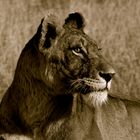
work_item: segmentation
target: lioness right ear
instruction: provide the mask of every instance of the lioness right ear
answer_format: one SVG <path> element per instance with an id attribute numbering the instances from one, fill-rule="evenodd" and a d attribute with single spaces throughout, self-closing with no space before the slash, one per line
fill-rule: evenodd
<path id="1" fill-rule="evenodd" d="M 48 15 L 42 19 L 40 26 L 38 28 L 37 33 L 38 39 L 39 37 L 38 43 L 38 47 L 40 51 L 40 52 L 45 53 L 47 49 L 48 48 L 52 46 L 55 39 L 57 35 L 57 29 L 58 31 L 57 26 L 57 25 L 55 21 L 56 21 L 56 19 L 55 15 L 51 14 Z"/>
<path id="2" fill-rule="evenodd" d="M 81 29 L 82 31 L 83 27 L 84 29 L 85 23 L 83 16 L 78 12 L 73 13 L 69 14 L 69 16 L 65 19 L 64 28 L 70 28 Z"/>

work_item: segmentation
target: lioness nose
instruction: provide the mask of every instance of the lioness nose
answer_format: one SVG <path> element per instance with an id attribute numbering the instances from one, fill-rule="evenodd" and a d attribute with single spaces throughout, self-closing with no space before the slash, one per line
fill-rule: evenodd
<path id="1" fill-rule="evenodd" d="M 99 72 L 99 74 L 102 78 L 106 80 L 106 82 L 109 82 L 112 78 L 115 73 L 114 69 L 113 71 L 107 72 Z"/>

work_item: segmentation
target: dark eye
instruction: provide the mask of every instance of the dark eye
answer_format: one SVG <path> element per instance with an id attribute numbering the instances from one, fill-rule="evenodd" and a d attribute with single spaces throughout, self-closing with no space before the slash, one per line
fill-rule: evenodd
<path id="1" fill-rule="evenodd" d="M 79 47 L 74 47 L 76 48 L 72 48 L 72 52 L 73 51 L 76 53 L 81 53 L 82 51 L 83 50 Z"/>
<path id="2" fill-rule="evenodd" d="M 76 47 L 72 48 L 73 55 L 74 54 L 77 56 L 81 56 L 79 57 L 83 58 L 83 51 L 81 47 Z"/>

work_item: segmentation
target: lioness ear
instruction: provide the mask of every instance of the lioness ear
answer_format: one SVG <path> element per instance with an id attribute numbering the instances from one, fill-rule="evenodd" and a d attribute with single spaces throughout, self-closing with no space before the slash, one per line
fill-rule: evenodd
<path id="1" fill-rule="evenodd" d="M 65 20 L 64 28 L 68 27 L 69 28 L 82 29 L 83 29 L 85 25 L 83 16 L 79 13 L 77 12 L 73 13 L 69 14 L 69 15 Z"/>
<path id="2" fill-rule="evenodd" d="M 40 51 L 41 52 L 45 53 L 46 49 L 47 48 L 51 47 L 53 44 L 53 43 L 57 36 L 57 29 L 58 31 L 57 26 L 56 19 L 55 15 L 51 14 L 48 15 L 42 19 L 40 26 L 39 26 L 37 31 L 37 35 L 39 38 L 38 46 Z"/>

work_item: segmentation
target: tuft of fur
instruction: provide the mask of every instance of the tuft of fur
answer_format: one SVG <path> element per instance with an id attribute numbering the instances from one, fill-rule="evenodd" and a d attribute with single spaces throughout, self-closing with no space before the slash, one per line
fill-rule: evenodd
<path id="1" fill-rule="evenodd" d="M 97 91 L 89 93 L 90 94 L 84 95 L 83 99 L 84 97 L 85 102 L 90 104 L 92 106 L 97 107 L 101 107 L 101 105 L 106 103 L 108 98 L 108 93 L 105 89 L 105 91 L 98 91 L 97 93 Z"/>

